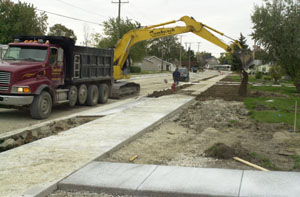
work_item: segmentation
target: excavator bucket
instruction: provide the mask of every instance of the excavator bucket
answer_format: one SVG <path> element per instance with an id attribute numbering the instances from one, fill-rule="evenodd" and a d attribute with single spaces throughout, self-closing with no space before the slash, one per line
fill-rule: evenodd
<path id="1" fill-rule="evenodd" d="M 254 59 L 250 52 L 249 52 L 246 50 L 241 50 L 237 52 L 234 53 L 240 58 L 240 59 L 242 63 L 243 70 L 246 71 L 247 71 L 250 66 L 254 64 Z"/>

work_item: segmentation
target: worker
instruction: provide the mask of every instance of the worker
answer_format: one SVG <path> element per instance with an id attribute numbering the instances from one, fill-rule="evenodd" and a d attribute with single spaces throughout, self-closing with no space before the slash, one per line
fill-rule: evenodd
<path id="1" fill-rule="evenodd" d="M 175 84 L 178 85 L 180 76 L 180 71 L 179 73 L 178 69 L 177 67 L 173 73 L 173 79 Z"/>

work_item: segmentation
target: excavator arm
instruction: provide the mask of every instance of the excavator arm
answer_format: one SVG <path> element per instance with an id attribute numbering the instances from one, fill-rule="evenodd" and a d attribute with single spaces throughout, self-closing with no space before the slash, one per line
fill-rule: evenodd
<path id="1" fill-rule="evenodd" d="M 114 53 L 114 79 L 116 80 L 131 77 L 127 74 L 123 74 L 123 69 L 131 47 L 138 42 L 152 39 L 174 35 L 186 33 L 191 32 L 222 48 L 228 52 L 234 52 L 234 45 L 237 45 L 240 49 L 242 48 L 237 40 L 235 40 L 227 36 L 226 37 L 234 41 L 231 45 L 228 45 L 221 40 L 209 31 L 210 30 L 225 37 L 223 33 L 216 30 L 202 23 L 196 21 L 191 17 L 185 16 L 177 20 L 175 20 L 168 22 L 155 25 L 132 30 L 125 34 L 119 41 L 116 46 Z M 185 23 L 186 26 L 167 27 L 167 28 L 161 27 L 166 25 L 173 24 L 180 21 Z"/>

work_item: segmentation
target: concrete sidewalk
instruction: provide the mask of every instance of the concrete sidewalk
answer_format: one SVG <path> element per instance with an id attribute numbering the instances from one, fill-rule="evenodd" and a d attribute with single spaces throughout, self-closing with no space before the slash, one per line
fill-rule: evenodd
<path id="1" fill-rule="evenodd" d="M 101 108 L 92 110 L 81 114 L 88 116 L 105 116 L 80 126 L 34 142 L 30 143 L 8 151 L 0 153 L 0 196 L 21 196 L 26 193 L 26 196 L 33 196 L 38 194 L 46 188 L 53 186 L 56 187 L 56 183 L 100 156 L 132 140 L 144 131 L 157 124 L 180 108 L 194 99 L 194 97 L 177 94 L 158 98 L 151 98 L 143 97 L 138 99 L 124 105 L 113 104 L 113 108 L 108 106 L 104 112 Z M 226 76 L 220 76 L 208 84 L 203 85 L 199 84 L 194 86 L 201 87 L 203 91 L 212 86 L 216 80 L 219 80 Z"/>
<path id="2" fill-rule="evenodd" d="M 138 164 L 99 162 L 93 162 L 86 166 L 59 183 L 58 187 L 62 190 L 68 190 L 98 192 L 105 192 L 115 194 L 120 193 L 141 196 L 214 196 L 246 197 L 250 196 L 279 197 L 298 197 L 300 193 L 300 173 L 292 172 L 273 172 L 251 171 L 222 169 L 204 168 L 197 168 L 173 166 L 144 165 Z"/>

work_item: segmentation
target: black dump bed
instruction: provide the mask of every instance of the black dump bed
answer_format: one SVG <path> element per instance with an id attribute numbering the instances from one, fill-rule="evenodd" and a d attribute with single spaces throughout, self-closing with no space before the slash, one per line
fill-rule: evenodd
<path id="1" fill-rule="evenodd" d="M 65 79 L 66 83 L 73 83 L 93 81 L 113 80 L 113 56 L 114 54 L 112 49 L 104 49 L 87 47 L 79 46 L 75 46 L 74 40 L 70 38 L 61 36 L 18 36 L 14 38 L 21 41 L 30 40 L 37 40 L 41 39 L 44 41 L 49 40 L 50 44 L 55 44 L 61 46 L 64 50 L 64 54 L 66 62 L 65 75 Z"/>

